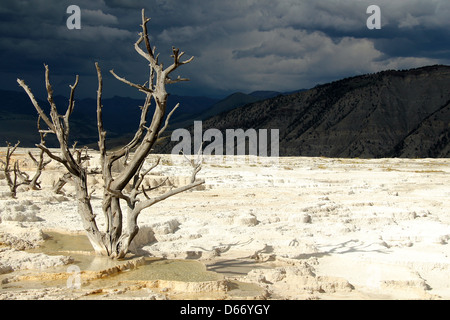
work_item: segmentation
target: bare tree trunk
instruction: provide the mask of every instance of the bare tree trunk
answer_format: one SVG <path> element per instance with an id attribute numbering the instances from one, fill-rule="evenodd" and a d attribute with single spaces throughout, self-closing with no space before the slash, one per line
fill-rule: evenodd
<path id="1" fill-rule="evenodd" d="M 95 216 L 91 204 L 90 200 L 90 196 L 88 192 L 87 181 L 87 174 L 81 174 L 76 181 L 77 198 L 78 206 L 78 211 L 82 220 L 83 226 L 87 233 L 87 235 L 96 253 L 100 255 L 109 256 L 111 252 L 108 250 L 106 238 L 107 234 L 100 232 L 97 226 Z"/>
<path id="2" fill-rule="evenodd" d="M 102 108 L 102 94 L 103 84 L 101 70 L 97 63 L 95 64 L 98 78 L 97 109 L 98 144 L 100 153 L 104 187 L 102 209 L 106 223 L 105 231 L 101 232 L 97 226 L 91 202 L 91 196 L 88 191 L 87 180 L 88 171 L 83 162 L 88 156 L 82 157 L 82 150 L 74 148 L 71 152 L 68 146 L 69 127 L 69 118 L 74 108 L 74 91 L 78 84 L 78 75 L 71 89 L 68 108 L 64 115 L 59 115 L 53 99 L 53 93 L 49 79 L 49 68 L 45 65 L 45 76 L 48 99 L 51 109 L 49 118 L 38 104 L 31 91 L 22 79 L 17 80 L 30 98 L 40 117 L 48 126 L 49 130 L 43 130 L 38 127 L 40 134 L 52 133 L 56 135 L 60 146 L 60 156 L 53 154 L 44 144 L 42 139 L 38 147 L 46 153 L 52 159 L 62 163 L 70 174 L 75 183 L 77 191 L 78 210 L 91 243 L 97 254 L 104 255 L 117 259 L 125 257 L 131 242 L 138 232 L 137 218 L 142 211 L 156 203 L 202 184 L 205 180 L 199 180 L 195 177 L 201 168 L 201 161 L 191 162 L 193 170 L 191 181 L 188 185 L 176 188 L 158 196 L 151 197 L 147 194 L 155 188 L 145 189 L 142 185 L 145 175 L 159 164 L 159 160 L 147 170 L 143 171 L 144 164 L 156 141 L 166 129 L 174 111 L 178 108 L 178 104 L 168 113 L 164 123 L 168 95 L 164 85 L 188 80 L 179 77 L 173 80 L 168 76 L 179 67 L 192 61 L 193 57 L 185 61 L 180 61 L 184 53 L 172 47 L 173 64 L 166 68 L 158 60 L 158 56 L 150 44 L 147 29 L 148 19 L 142 9 L 142 31 L 138 40 L 135 44 L 135 50 L 150 63 L 149 80 L 145 85 L 135 84 L 117 75 L 111 69 L 111 74 L 120 81 L 137 89 L 146 95 L 145 103 L 141 108 L 140 122 L 133 139 L 125 146 L 118 150 L 107 152 L 105 145 L 106 135 L 103 125 Z M 126 167 L 118 173 L 113 175 L 112 166 L 117 161 L 123 161 Z M 126 229 L 123 225 L 123 213 L 121 207 L 121 199 L 126 201 L 128 208 L 126 214 Z M 147 127 L 147 119 L 152 100 L 155 105 L 151 122 Z M 140 48 L 141 43 L 145 44 L 146 52 Z M 126 192 L 126 187 L 131 184 L 131 191 Z"/>

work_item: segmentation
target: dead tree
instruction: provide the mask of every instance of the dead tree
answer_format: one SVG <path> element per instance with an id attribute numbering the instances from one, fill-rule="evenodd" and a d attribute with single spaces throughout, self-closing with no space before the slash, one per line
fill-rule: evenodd
<path id="1" fill-rule="evenodd" d="M 30 182 L 29 177 L 26 173 L 21 171 L 19 165 L 19 161 L 17 160 L 13 162 L 11 167 L 12 160 L 12 156 L 15 151 L 20 143 L 20 140 L 13 146 L 7 141 L 7 147 L 5 161 L 0 159 L 0 163 L 2 164 L 3 168 L 2 168 L 10 190 L 11 195 L 14 199 L 17 194 L 17 188 L 22 185 L 28 185 Z"/>
<path id="2" fill-rule="evenodd" d="M 51 108 L 50 117 L 46 115 L 23 80 L 17 79 L 20 86 L 25 90 L 48 129 L 39 132 L 55 134 L 58 140 L 60 148 L 60 155 L 55 154 L 42 144 L 36 145 L 41 149 L 52 159 L 63 164 L 74 180 L 77 192 L 78 211 L 89 239 L 97 254 L 104 255 L 114 258 L 122 258 L 127 254 L 129 246 L 139 229 L 137 222 L 138 215 L 145 209 L 170 197 L 203 184 L 204 180 L 197 179 L 196 175 L 201 167 L 201 162 L 197 162 L 192 165 L 193 171 L 190 184 L 172 189 L 162 194 L 149 196 L 149 189 L 145 190 L 142 184 L 144 178 L 160 161 L 156 161 L 149 169 L 143 170 L 144 163 L 154 144 L 167 127 L 171 116 L 179 104 L 168 113 L 165 121 L 168 94 L 165 85 L 188 80 L 181 78 L 171 79 L 170 75 L 179 67 L 192 61 L 193 57 L 184 61 L 180 60 L 185 53 L 176 48 L 172 48 L 173 63 L 165 69 L 158 59 L 156 49 L 151 47 L 147 29 L 148 19 L 142 9 L 142 30 L 134 47 L 139 54 L 149 62 L 149 81 L 142 85 L 133 83 L 117 75 L 111 70 L 115 78 L 137 89 L 146 95 L 144 104 L 141 108 L 140 122 L 133 139 L 119 150 L 111 151 L 106 151 L 106 132 L 103 127 L 102 110 L 102 92 L 103 84 L 101 70 L 98 64 L 95 64 L 98 78 L 97 107 L 98 144 L 100 153 L 102 173 L 104 187 L 102 209 L 106 223 L 105 231 L 101 231 L 97 225 L 96 216 L 91 205 L 91 195 L 88 190 L 87 180 L 88 170 L 83 164 L 82 150 L 68 147 L 68 138 L 70 129 L 69 118 L 74 109 L 74 93 L 79 81 L 77 76 L 74 85 L 70 86 L 70 96 L 68 106 L 65 114 L 59 114 L 53 99 L 53 92 L 49 78 L 49 68 L 45 64 L 45 80 L 49 103 Z M 122 159 L 126 164 L 125 169 L 118 173 L 113 173 L 112 168 L 113 164 Z M 120 200 L 126 202 L 128 210 L 124 219 Z M 153 114 L 150 124 L 147 124 L 147 116 L 152 108 Z M 125 192 L 127 185 L 131 185 L 131 191 Z M 145 44 L 145 50 L 141 48 L 141 44 Z M 155 106 L 150 108 L 152 100 Z"/>

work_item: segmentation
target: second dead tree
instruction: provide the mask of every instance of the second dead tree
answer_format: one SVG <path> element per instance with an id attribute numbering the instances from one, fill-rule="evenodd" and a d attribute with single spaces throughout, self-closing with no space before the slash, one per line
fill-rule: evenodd
<path id="1" fill-rule="evenodd" d="M 7 148 L 6 153 L 5 160 L 0 159 L 0 163 L 2 164 L 2 171 L 4 172 L 5 178 L 9 187 L 11 196 L 15 198 L 17 194 L 17 188 L 22 185 L 28 185 L 30 182 L 29 177 L 26 173 L 21 171 L 19 165 L 19 160 L 13 161 L 12 157 L 14 153 L 20 144 L 20 140 L 13 146 L 7 141 Z"/>

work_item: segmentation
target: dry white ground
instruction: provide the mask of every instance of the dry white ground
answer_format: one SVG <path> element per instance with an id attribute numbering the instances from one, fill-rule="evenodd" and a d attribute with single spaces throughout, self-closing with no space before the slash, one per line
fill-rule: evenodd
<path id="1" fill-rule="evenodd" d="M 210 270 L 221 271 L 230 278 L 235 270 L 240 270 L 234 277 L 240 281 L 254 283 L 265 290 L 267 298 L 276 299 L 450 299 L 450 159 L 379 159 L 373 160 L 351 159 L 299 158 L 280 158 L 278 165 L 272 165 L 231 161 L 224 163 L 205 163 L 199 176 L 207 181 L 203 189 L 177 195 L 142 212 L 138 220 L 141 230 L 135 245 L 143 252 L 156 257 L 196 259 L 209 266 Z M 33 191 L 24 188 L 18 191 L 17 199 L 10 199 L 5 179 L 0 179 L 0 257 L 0 272 L 5 280 L 17 270 L 34 269 L 44 270 L 50 266 L 69 264 L 66 257 L 29 253 L 19 250 L 43 240 L 46 231 L 77 232 L 82 230 L 72 186 L 65 186 L 63 195 L 56 195 L 50 190 L 51 184 L 61 176 L 63 168 L 53 162 L 42 174 L 43 190 Z M 148 183 L 156 184 L 165 176 L 176 176 L 169 181 L 174 184 L 183 184 L 189 175 L 189 166 L 175 164 L 169 156 L 163 156 L 163 161 L 148 178 Z M 98 190 L 94 193 L 93 207 L 98 213 L 99 226 L 103 226 L 101 207 L 102 182 L 98 176 L 91 179 L 92 187 Z M 9 299 L 27 296 L 23 291 L 7 291 L 9 279 L 2 282 L 0 298 Z M 43 299 L 68 296 L 62 288 L 51 291 L 41 289 L 36 297 Z M 19 149 L 16 154 L 22 161 L 22 168 L 33 174 L 33 165 L 26 159 L 25 150 Z M 252 268 L 251 261 L 259 261 L 264 268 Z M 96 159 L 91 159 L 90 166 L 98 166 Z M 148 165 L 157 158 L 153 154 L 149 159 Z"/>

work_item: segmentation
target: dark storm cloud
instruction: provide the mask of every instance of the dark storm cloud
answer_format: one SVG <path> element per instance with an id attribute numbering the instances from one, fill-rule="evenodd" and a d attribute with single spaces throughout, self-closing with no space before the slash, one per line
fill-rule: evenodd
<path id="1" fill-rule="evenodd" d="M 406 0 L 398 1 L 376 0 L 318 0 L 312 1 L 290 0 L 242 0 L 222 1 L 187 0 L 183 1 L 159 0 L 100 0 L 88 1 L 27 0 L 17 1 L 3 0 L 0 4 L 0 85 L 6 89 L 17 89 L 16 78 L 21 77 L 31 85 L 43 89 L 43 62 L 50 65 L 55 90 L 65 95 L 76 74 L 81 75 L 79 95 L 94 97 L 96 88 L 95 60 L 101 64 L 105 80 L 105 95 L 132 95 L 135 91 L 119 83 L 108 74 L 108 70 L 114 68 L 116 72 L 135 82 L 146 82 L 146 62 L 134 51 L 133 46 L 140 30 L 140 11 L 143 7 L 151 19 L 149 26 L 152 44 L 156 45 L 162 60 L 169 62 L 170 46 L 180 47 L 188 56 L 195 55 L 194 62 L 179 69 L 180 74 L 191 79 L 189 83 L 177 84 L 170 89 L 175 93 L 196 95 L 223 94 L 235 91 L 270 90 L 288 91 L 307 87 L 348 76 L 388 69 L 401 69 L 437 63 L 448 63 L 450 50 L 449 31 L 450 2 L 446 0 Z M 67 30 L 66 25 L 66 9 L 71 3 L 81 7 L 82 30 Z M 382 30 L 367 30 L 367 7 L 372 4 L 380 5 L 382 13 Z"/>
<path id="2" fill-rule="evenodd" d="M 123 56 L 122 50 L 117 50 L 118 44 L 125 42 L 132 43 L 136 37 L 136 33 L 122 28 L 118 24 L 118 18 L 104 11 L 105 7 L 101 5 L 101 1 L 78 1 L 78 5 L 82 8 L 82 30 L 68 30 L 66 26 L 66 19 L 70 16 L 66 12 L 67 7 L 72 3 L 68 1 L 1 1 L 0 12 L 1 21 L 0 26 L 1 33 L 0 42 L 0 64 L 2 75 L 1 84 L 3 88 L 8 89 L 14 88 L 17 76 L 24 79 L 31 85 L 42 89 L 43 69 L 43 63 L 49 64 L 51 71 L 51 78 L 57 93 L 67 94 L 67 85 L 72 82 L 76 74 L 83 76 L 88 76 L 87 81 L 80 81 L 80 91 L 84 91 L 91 86 L 95 73 L 94 60 L 113 61 Z"/>

